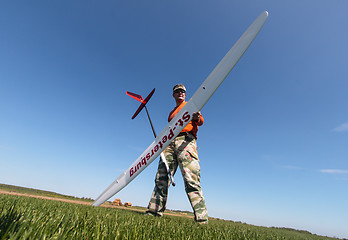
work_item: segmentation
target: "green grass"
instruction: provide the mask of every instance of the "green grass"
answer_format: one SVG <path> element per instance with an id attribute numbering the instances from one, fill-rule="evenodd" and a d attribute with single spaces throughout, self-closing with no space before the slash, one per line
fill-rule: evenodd
<path id="1" fill-rule="evenodd" d="M 29 194 L 39 196 L 52 197 L 65 199 L 69 199 L 73 200 L 78 198 L 74 197 L 57 193 L 49 191 L 40 190 L 36 189 L 22 187 L 10 185 L 2 184 L 0 184 L 0 189 L 7 191 L 14 192 L 16 192 L 24 194 Z M 85 198 L 83 199 L 78 199 L 80 200 L 91 201 L 92 203 L 92 199 L 89 199 Z"/>
<path id="2" fill-rule="evenodd" d="M 307 232 L 291 230 L 292 229 L 282 229 L 259 227 L 230 221 L 218 220 L 211 220 L 208 225 L 201 225 L 194 222 L 192 218 L 169 216 L 165 216 L 161 218 L 146 216 L 141 213 L 127 210 L 96 207 L 56 201 L 39 199 L 27 197 L 7 195 L 0 195 L 0 239 L 117 239 L 232 239 L 333 239 L 314 235 Z"/>

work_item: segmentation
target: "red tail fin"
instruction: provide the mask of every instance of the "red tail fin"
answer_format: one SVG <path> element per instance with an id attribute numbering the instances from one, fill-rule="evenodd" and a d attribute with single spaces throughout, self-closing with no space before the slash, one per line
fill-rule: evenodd
<path id="1" fill-rule="evenodd" d="M 131 97 L 142 103 L 143 101 L 143 100 L 142 96 L 137 94 L 126 91 L 126 94 Z"/>

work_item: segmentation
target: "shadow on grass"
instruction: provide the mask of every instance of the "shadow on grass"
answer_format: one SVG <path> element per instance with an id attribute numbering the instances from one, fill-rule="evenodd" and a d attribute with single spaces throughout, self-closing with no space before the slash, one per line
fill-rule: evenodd
<path id="1" fill-rule="evenodd" d="M 20 222 L 21 214 L 16 211 L 15 209 L 16 203 L 14 203 L 10 208 L 9 210 L 5 211 L 4 206 L 1 210 L 0 208 L 0 239 L 7 239 L 10 234 L 18 231 L 18 230 L 20 226 Z"/>

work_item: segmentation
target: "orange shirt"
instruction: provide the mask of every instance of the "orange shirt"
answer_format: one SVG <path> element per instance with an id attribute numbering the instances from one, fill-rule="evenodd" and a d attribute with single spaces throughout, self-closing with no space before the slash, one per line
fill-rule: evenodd
<path id="1" fill-rule="evenodd" d="M 199 126 L 200 126 L 204 123 L 204 119 L 202 115 L 201 115 L 199 119 L 200 120 L 196 122 L 191 120 L 182 131 L 183 132 L 190 132 L 197 138 L 198 125 Z M 170 113 L 168 118 L 168 122 L 170 122 L 179 111 L 185 106 L 187 102 L 183 102 L 178 106 L 173 109 Z"/>

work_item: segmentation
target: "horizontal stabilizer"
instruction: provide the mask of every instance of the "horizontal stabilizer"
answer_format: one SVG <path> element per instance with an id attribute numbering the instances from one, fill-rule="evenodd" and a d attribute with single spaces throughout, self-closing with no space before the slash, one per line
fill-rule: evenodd
<path id="1" fill-rule="evenodd" d="M 133 120 L 140 112 L 145 106 L 152 96 L 154 94 L 155 88 L 151 91 L 151 93 L 144 99 L 146 100 L 143 100 L 141 104 L 135 113 L 132 117 Z"/>

